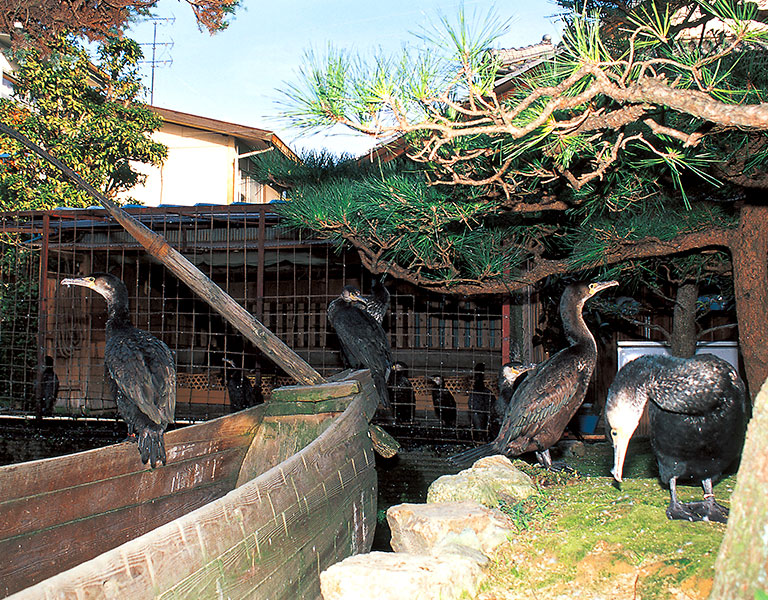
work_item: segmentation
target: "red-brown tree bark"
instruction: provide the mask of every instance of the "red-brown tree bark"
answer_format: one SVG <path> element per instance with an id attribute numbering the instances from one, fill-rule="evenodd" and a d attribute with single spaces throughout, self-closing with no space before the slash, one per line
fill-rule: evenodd
<path id="1" fill-rule="evenodd" d="M 729 244 L 733 265 L 733 282 L 739 331 L 739 343 L 750 394 L 753 398 L 768 375 L 768 281 L 768 206 L 755 203 L 745 203 L 740 212 L 740 221 L 738 227 L 731 234 Z"/>

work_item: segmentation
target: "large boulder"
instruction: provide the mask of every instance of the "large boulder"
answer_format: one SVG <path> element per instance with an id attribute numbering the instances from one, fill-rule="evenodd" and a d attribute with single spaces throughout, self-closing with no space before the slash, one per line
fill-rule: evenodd
<path id="1" fill-rule="evenodd" d="M 482 556 L 491 553 L 496 547 L 507 539 L 511 526 L 509 519 L 498 511 L 492 510 L 477 503 L 468 501 L 424 504 L 401 504 L 390 507 L 387 512 L 387 520 L 391 530 L 391 546 L 394 551 L 413 554 L 428 555 L 463 554 L 468 558 L 480 556 L 476 562 L 484 563 Z"/>
<path id="2" fill-rule="evenodd" d="M 490 508 L 496 508 L 501 500 L 509 502 L 510 498 L 521 500 L 535 493 L 535 485 L 531 478 L 513 465 L 507 457 L 502 454 L 483 458 L 475 462 L 471 468 L 463 470 L 457 474 L 439 477 L 428 488 L 427 503 L 474 501 Z"/>
<path id="3" fill-rule="evenodd" d="M 481 568 L 471 560 L 460 556 L 450 555 L 440 557 L 399 553 L 374 552 L 353 556 L 333 565 L 321 573 L 320 580 L 323 600 L 452 600 L 460 598 L 465 592 L 473 597 L 483 576 Z"/>

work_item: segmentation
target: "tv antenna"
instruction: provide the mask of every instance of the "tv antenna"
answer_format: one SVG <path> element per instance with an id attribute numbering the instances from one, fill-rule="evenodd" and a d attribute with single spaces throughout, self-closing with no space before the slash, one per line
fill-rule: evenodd
<path id="1" fill-rule="evenodd" d="M 156 68 L 172 66 L 173 62 L 170 52 L 174 45 L 173 40 L 169 38 L 169 41 L 162 41 L 158 42 L 157 36 L 158 30 L 158 26 L 163 26 L 175 23 L 175 17 L 164 18 L 158 17 L 153 17 L 148 19 L 153 24 L 153 37 L 152 42 L 140 43 L 140 46 L 151 46 L 151 59 L 139 61 L 140 63 L 149 64 L 151 73 L 150 90 L 150 105 L 154 105 L 154 92 L 155 72 Z"/>

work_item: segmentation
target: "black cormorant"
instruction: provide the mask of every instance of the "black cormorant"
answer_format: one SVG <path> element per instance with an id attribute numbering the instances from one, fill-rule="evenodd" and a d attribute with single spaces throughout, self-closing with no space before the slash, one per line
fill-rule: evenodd
<path id="1" fill-rule="evenodd" d="M 59 389 L 59 380 L 53 368 L 54 361 L 50 355 L 46 355 L 44 361 L 44 368 L 41 374 L 39 382 L 38 399 L 38 417 L 51 416 L 56 402 Z"/>
<path id="2" fill-rule="evenodd" d="M 395 420 L 398 422 L 413 422 L 415 414 L 415 397 L 412 384 L 409 379 L 407 366 L 404 362 L 398 361 L 393 364 L 388 384 L 389 396 Z"/>
<path id="3" fill-rule="evenodd" d="M 375 280 L 372 285 L 371 291 L 371 295 L 365 297 L 365 310 L 380 324 L 382 324 L 384 317 L 389 309 L 390 303 L 390 293 L 383 284 L 383 277 L 379 280 Z"/>
<path id="4" fill-rule="evenodd" d="M 62 280 L 61 285 L 76 285 L 90 288 L 104 297 L 107 303 L 106 342 L 104 355 L 105 369 L 119 412 L 128 425 L 129 433 L 136 433 L 141 460 L 145 464 L 149 461 L 153 469 L 159 461 L 167 463 L 163 435 L 169 423 L 173 422 L 176 396 L 176 374 L 173 355 L 166 344 L 151 334 L 135 327 L 131 323 L 128 308 L 128 292 L 123 282 L 116 276 L 105 273 L 96 273 L 86 277 Z"/>
<path id="5" fill-rule="evenodd" d="M 468 405 L 472 430 L 487 435 L 489 428 L 489 422 L 492 404 L 495 400 L 494 396 L 489 388 L 485 385 L 485 364 L 481 362 L 476 364 L 474 368 L 473 385 L 468 398 Z"/>
<path id="6" fill-rule="evenodd" d="M 511 398 L 499 433 L 492 443 L 454 455 L 451 460 L 456 464 L 471 463 L 483 456 L 496 453 L 514 456 L 533 451 L 540 465 L 547 467 L 552 466 L 549 448 L 559 440 L 568 423 L 582 403 L 597 360 L 597 348 L 596 343 L 583 318 L 582 311 L 587 300 L 604 289 L 617 285 L 616 280 L 606 282 L 580 283 L 567 286 L 561 297 L 560 312 L 564 332 L 571 344 L 532 369 Z"/>
<path id="7" fill-rule="evenodd" d="M 223 359 L 226 364 L 231 367 L 226 370 L 225 378 L 228 395 L 232 412 L 236 412 L 244 409 L 253 406 L 263 403 L 263 399 L 260 390 L 253 387 L 249 379 L 243 370 L 238 368 L 232 360 L 228 359 Z"/>
<path id="8" fill-rule="evenodd" d="M 524 364 L 519 361 L 511 361 L 506 363 L 500 367 L 498 381 L 499 395 L 494 400 L 491 406 L 490 420 L 489 425 L 489 434 L 491 438 L 495 438 L 499 432 L 510 401 L 514 393 L 524 379 L 523 375 L 535 367 L 535 364 Z"/>
<path id="9" fill-rule="evenodd" d="M 388 378 L 392 363 L 391 351 L 388 339 L 381 325 L 367 310 L 367 300 L 355 286 L 345 286 L 339 297 L 330 302 L 327 311 L 328 319 L 335 330 L 340 343 L 343 355 L 349 367 L 369 369 L 382 405 L 386 410 L 390 409 L 386 383 Z"/>
<path id="10" fill-rule="evenodd" d="M 649 409 L 651 444 L 658 463 L 660 480 L 669 485 L 671 500 L 666 512 L 669 519 L 727 521 L 728 510 L 715 502 L 712 485 L 722 473 L 737 460 L 741 452 L 746 427 L 747 415 L 745 386 L 734 368 L 727 362 L 711 354 L 702 354 L 688 359 L 657 355 L 646 355 L 629 362 L 620 370 L 610 388 L 606 402 L 606 416 L 614 449 L 613 477 L 621 483 L 627 445 L 650 399 Z M 686 504 L 679 503 L 675 489 L 678 480 L 700 482 L 704 490 L 704 501 Z"/>
<path id="11" fill-rule="evenodd" d="M 443 424 L 446 428 L 454 428 L 456 424 L 457 414 L 456 402 L 451 392 L 445 386 L 443 377 L 439 375 L 432 377 L 433 386 L 431 390 L 434 410 L 437 417 Z"/>

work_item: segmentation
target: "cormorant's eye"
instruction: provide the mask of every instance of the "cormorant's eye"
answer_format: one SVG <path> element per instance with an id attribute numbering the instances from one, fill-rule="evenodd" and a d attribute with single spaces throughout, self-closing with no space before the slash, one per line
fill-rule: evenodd
<path id="1" fill-rule="evenodd" d="M 618 435 L 618 431 L 614 429 L 611 430 L 611 435 L 612 437 L 616 437 Z"/>

